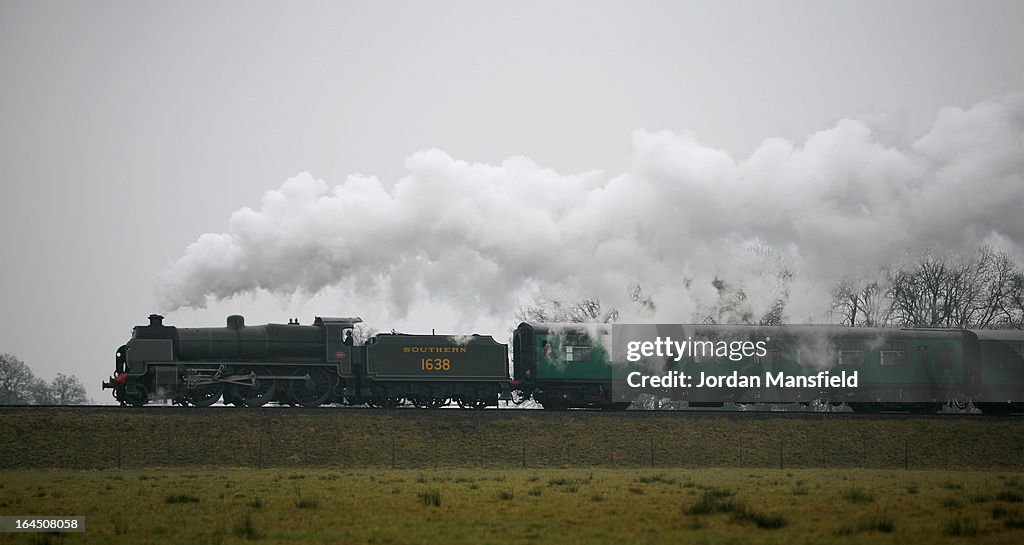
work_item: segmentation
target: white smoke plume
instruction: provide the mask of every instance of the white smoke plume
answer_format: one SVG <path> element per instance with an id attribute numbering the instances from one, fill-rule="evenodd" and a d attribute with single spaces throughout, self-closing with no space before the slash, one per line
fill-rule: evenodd
<path id="1" fill-rule="evenodd" d="M 632 135 L 632 156 L 627 170 L 613 177 L 597 171 L 565 176 L 518 156 L 496 165 L 466 163 L 435 149 L 414 154 L 406 160 L 407 174 L 390 188 L 373 177 L 352 176 L 336 187 L 303 173 L 265 194 L 258 210 L 243 207 L 231 216 L 226 233 L 203 235 L 167 268 L 157 287 L 158 303 L 166 310 L 204 307 L 209 302 L 257 291 L 275 294 L 314 294 L 329 289 L 381 298 L 398 318 L 417 302 L 443 301 L 466 316 L 511 317 L 518 302 L 534 289 L 566 298 L 598 297 L 608 307 L 630 309 L 629 287 L 639 285 L 655 304 L 656 314 L 643 320 L 687 321 L 696 309 L 715 301 L 715 277 L 742 288 L 749 301 L 768 307 L 777 296 L 779 266 L 793 272 L 788 317 L 792 321 L 820 321 L 830 304 L 829 290 L 839 279 L 873 273 L 911 250 L 928 247 L 967 252 L 985 242 L 1019 257 L 1024 256 L 1024 92 L 983 101 L 966 110 L 951 107 L 940 111 L 931 131 L 914 141 L 873 120 L 844 119 L 798 144 L 779 138 L 767 139 L 745 160 L 702 145 L 689 134 L 638 131 Z"/>

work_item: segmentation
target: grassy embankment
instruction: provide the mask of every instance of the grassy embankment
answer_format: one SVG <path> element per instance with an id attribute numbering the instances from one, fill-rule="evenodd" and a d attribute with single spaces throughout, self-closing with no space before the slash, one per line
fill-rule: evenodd
<path id="1" fill-rule="evenodd" d="M 965 470 L 1024 470 L 1024 422 L 1019 418 L 866 418 L 838 415 L 810 419 L 768 414 L 737 417 L 711 414 L 617 413 L 468 411 L 224 410 L 206 412 L 152 410 L 0 412 L 0 470 L 18 468 L 103 469 L 115 468 L 186 467 L 468 468 L 649 467 L 870 468 Z"/>

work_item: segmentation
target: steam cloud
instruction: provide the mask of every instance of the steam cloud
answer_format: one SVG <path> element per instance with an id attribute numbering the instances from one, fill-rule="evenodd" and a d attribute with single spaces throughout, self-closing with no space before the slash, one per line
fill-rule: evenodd
<path id="1" fill-rule="evenodd" d="M 390 188 L 373 177 L 352 176 L 334 187 L 303 173 L 264 195 L 259 211 L 243 207 L 231 216 L 227 233 L 201 235 L 164 273 L 157 287 L 158 303 L 166 310 L 205 306 L 208 302 L 257 291 L 279 294 L 314 294 L 328 288 L 379 298 L 399 317 L 417 302 L 442 300 L 470 317 L 481 313 L 510 318 L 517 302 L 534 289 L 563 297 L 598 297 L 607 305 L 629 310 L 628 285 L 639 285 L 656 304 L 657 319 L 686 321 L 698 306 L 712 302 L 717 293 L 710 280 L 717 277 L 743 289 L 754 304 L 770 305 L 780 290 L 776 272 L 791 270 L 789 320 L 820 320 L 829 303 L 828 291 L 837 280 L 868 274 L 901 259 L 907 250 L 926 247 L 968 252 L 984 242 L 1021 258 L 1024 230 L 1024 92 L 983 101 L 969 109 L 943 108 L 930 132 L 914 142 L 875 120 L 842 119 L 833 128 L 810 135 L 801 146 L 780 138 L 767 139 L 747 158 L 739 161 L 722 151 L 702 146 L 690 134 L 635 132 L 629 168 L 614 177 L 598 172 L 562 175 L 519 156 L 496 165 L 468 164 L 435 149 L 416 153 L 405 161 L 408 174 Z"/>

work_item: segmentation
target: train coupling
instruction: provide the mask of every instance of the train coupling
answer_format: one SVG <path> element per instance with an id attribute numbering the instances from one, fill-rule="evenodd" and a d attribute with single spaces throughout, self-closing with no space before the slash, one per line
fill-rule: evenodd
<path id="1" fill-rule="evenodd" d="M 115 377 L 113 377 L 108 381 L 102 383 L 102 389 L 108 389 L 108 388 L 117 390 L 124 389 L 128 377 L 127 373 L 121 373 Z"/>

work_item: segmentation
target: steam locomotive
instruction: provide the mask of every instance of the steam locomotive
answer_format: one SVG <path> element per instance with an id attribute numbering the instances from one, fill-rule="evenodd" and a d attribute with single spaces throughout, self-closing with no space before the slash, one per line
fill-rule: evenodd
<path id="1" fill-rule="evenodd" d="M 208 406 L 220 401 L 238 406 L 257 407 L 271 402 L 308 407 L 337 403 L 392 407 L 408 402 L 420 407 L 438 407 L 453 401 L 466 408 L 496 406 L 499 399 L 510 399 L 507 346 L 488 336 L 377 334 L 359 347 L 351 341 L 351 330 L 363 320 L 357 317 L 335 318 L 317 317 L 312 325 L 288 324 L 245 325 L 243 316 L 230 315 L 224 328 L 183 328 L 163 325 L 163 316 L 152 314 L 147 325 L 134 327 L 131 340 L 116 351 L 114 376 L 102 388 L 112 388 L 114 397 L 123 405 L 141 406 L 152 400 L 169 400 L 182 405 Z"/>
<path id="2" fill-rule="evenodd" d="M 697 339 L 764 340 L 763 353 L 737 361 L 717 354 L 676 360 L 675 372 L 695 372 L 713 365 L 717 373 L 781 373 L 795 377 L 814 375 L 824 369 L 856 371 L 861 379 L 856 389 L 844 391 L 817 386 L 775 387 L 762 385 L 720 389 L 682 388 L 630 388 L 625 377 L 632 367 L 611 353 L 611 325 L 522 323 L 513 331 L 511 375 L 507 347 L 488 336 L 377 334 L 360 345 L 345 339 L 361 318 L 316 318 L 310 326 L 296 323 L 247 326 L 241 316 L 230 316 L 223 328 L 182 328 L 163 325 L 163 317 L 153 314 L 148 325 L 134 327 L 131 340 L 117 350 L 114 375 L 104 385 L 122 405 L 140 406 L 156 399 L 185 405 L 208 406 L 218 402 L 250 407 L 273 403 L 310 407 L 337 404 L 395 407 L 405 404 L 428 408 L 455 403 L 464 408 L 494 407 L 502 400 L 521 403 L 531 398 L 547 409 L 587 408 L 625 410 L 642 394 L 684 402 L 691 407 L 759 403 L 844 403 L 859 412 L 890 410 L 930 413 L 950 404 L 963 408 L 972 403 L 988 415 L 1024 411 L 1024 331 L 851 328 L 823 326 L 679 326 L 686 336 Z"/>

